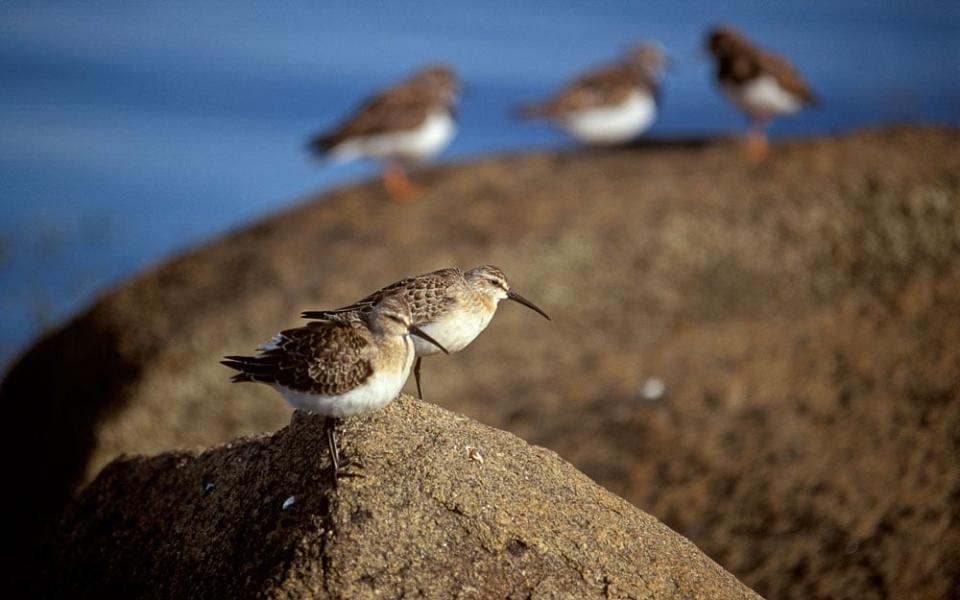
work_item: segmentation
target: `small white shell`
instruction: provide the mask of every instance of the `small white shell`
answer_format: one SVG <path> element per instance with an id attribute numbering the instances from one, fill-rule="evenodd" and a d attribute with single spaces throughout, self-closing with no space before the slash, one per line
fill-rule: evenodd
<path id="1" fill-rule="evenodd" d="M 467 446 L 466 449 L 468 453 L 469 458 L 481 464 L 481 466 L 484 462 L 484 457 L 480 449 L 472 446 Z"/>
<path id="2" fill-rule="evenodd" d="M 282 506 L 282 510 L 286 510 L 292 506 L 295 502 L 295 496 L 290 495 L 283 503 Z"/>
<path id="3" fill-rule="evenodd" d="M 652 376 L 645 381 L 641 389 L 641 394 L 644 399 L 651 401 L 661 400 L 666 390 L 665 383 L 660 379 Z"/>

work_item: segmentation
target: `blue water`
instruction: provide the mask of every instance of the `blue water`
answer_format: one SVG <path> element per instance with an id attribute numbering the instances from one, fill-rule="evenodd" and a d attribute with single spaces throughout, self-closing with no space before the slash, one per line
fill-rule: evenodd
<path id="1" fill-rule="evenodd" d="M 86 306 L 104 289 L 155 262 L 338 183 L 371 175 L 370 165 L 323 166 L 312 162 L 302 149 L 309 134 L 332 124 L 361 97 L 426 62 L 442 59 L 458 68 L 469 86 L 460 110 L 462 131 L 441 160 L 455 160 L 505 150 L 567 146 L 567 140 L 547 128 L 513 122 L 507 113 L 513 104 L 547 94 L 581 68 L 609 60 L 632 40 L 656 39 L 679 61 L 665 82 L 664 109 L 650 134 L 660 136 L 730 132 L 742 126 L 742 118 L 725 104 L 710 84 L 709 65 L 699 54 L 703 30 L 717 22 L 741 26 L 752 38 L 791 57 L 823 100 L 823 107 L 776 124 L 773 135 L 832 133 L 866 125 L 908 121 L 960 124 L 960 2 L 844 1 L 606 2 L 290 2 L 274 3 L 116 2 L 50 3 L 0 1 L 0 326 L 0 365 L 38 334 Z"/>

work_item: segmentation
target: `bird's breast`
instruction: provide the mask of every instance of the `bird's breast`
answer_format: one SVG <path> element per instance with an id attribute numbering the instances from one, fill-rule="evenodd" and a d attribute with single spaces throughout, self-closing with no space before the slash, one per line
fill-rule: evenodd
<path id="1" fill-rule="evenodd" d="M 598 144 L 623 142 L 641 133 L 651 125 L 656 115 L 656 101 L 652 95 L 644 91 L 636 90 L 619 103 L 607 106 L 581 109 L 567 116 L 564 121 L 566 129 L 579 140 L 585 143 Z"/>
<path id="2" fill-rule="evenodd" d="M 453 311 L 434 321 L 421 325 L 424 332 L 435 339 L 451 353 L 460 351 L 472 342 L 489 324 L 495 312 L 495 306 L 491 309 L 482 305 L 475 310 L 459 310 Z M 429 355 L 442 352 L 438 347 L 423 339 L 413 335 L 413 340 L 417 355 Z"/>

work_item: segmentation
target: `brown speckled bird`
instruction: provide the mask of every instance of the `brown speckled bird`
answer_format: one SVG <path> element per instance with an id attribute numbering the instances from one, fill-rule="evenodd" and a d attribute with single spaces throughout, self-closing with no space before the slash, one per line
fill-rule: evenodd
<path id="1" fill-rule="evenodd" d="M 758 48 L 752 44 L 740 33 L 729 27 L 720 27 L 708 32 L 707 46 L 715 61 L 715 73 L 718 84 L 730 101 L 748 116 L 752 124 L 747 140 L 747 150 L 750 157 L 759 160 L 767 154 L 766 128 L 774 117 L 797 113 L 802 107 L 816 105 L 816 98 L 799 74 L 787 60 L 771 52 Z"/>
<path id="2" fill-rule="evenodd" d="M 339 160 L 349 160 L 359 158 L 370 158 L 383 163 L 384 184 L 391 199 L 400 201 L 409 199 L 417 192 L 405 175 L 406 168 L 432 157 L 449 144 L 456 132 L 456 124 L 453 111 L 459 95 L 460 83 L 454 71 L 448 67 L 436 65 L 422 69 L 407 80 L 387 89 L 367 100 L 344 122 L 334 130 L 315 136 L 309 145 L 315 154 Z"/>
<path id="3" fill-rule="evenodd" d="M 659 99 L 658 81 L 666 65 L 666 58 L 659 45 L 647 43 L 632 47 L 620 62 L 589 71 L 561 90 L 546 102 L 521 107 L 519 113 L 521 117 L 547 120 L 556 124 L 582 143 L 599 145 L 621 143 L 633 138 L 649 128 L 656 117 Z"/>
<path id="4" fill-rule="evenodd" d="M 397 397 L 408 377 L 415 355 L 414 346 L 410 333 L 423 339 L 440 351 L 447 350 L 411 322 L 410 306 L 402 296 L 387 296 L 372 305 L 370 309 L 351 322 L 331 321 L 312 322 L 305 326 L 280 332 L 267 343 L 258 347 L 259 353 L 254 356 L 227 356 L 221 363 L 240 372 L 232 378 L 232 382 L 260 382 L 275 388 L 292 407 L 328 417 L 327 436 L 335 474 L 343 465 L 339 457 L 336 436 L 336 419 L 360 414 L 380 409 Z"/>

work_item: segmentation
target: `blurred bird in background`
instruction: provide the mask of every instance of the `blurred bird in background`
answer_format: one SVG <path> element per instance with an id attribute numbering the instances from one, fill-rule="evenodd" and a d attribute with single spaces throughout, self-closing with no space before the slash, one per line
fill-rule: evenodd
<path id="1" fill-rule="evenodd" d="M 417 190 L 406 176 L 407 169 L 434 156 L 448 145 L 456 133 L 455 106 L 459 99 L 460 83 L 455 71 L 444 65 L 434 65 L 422 69 L 406 80 L 368 99 L 344 122 L 334 130 L 317 135 L 310 141 L 310 148 L 316 155 L 340 161 L 367 158 L 379 161 L 383 166 L 383 181 L 390 198 L 396 201 L 406 201 L 412 199 Z"/>
<path id="2" fill-rule="evenodd" d="M 751 128 L 747 138 L 746 151 L 749 158 L 758 161 L 764 159 L 768 151 L 766 131 L 773 118 L 793 114 L 806 106 L 814 106 L 817 102 L 815 96 L 792 65 L 782 57 L 753 45 L 740 33 L 730 27 L 720 27 L 709 31 L 707 39 L 707 48 L 715 62 L 715 75 L 718 83 L 727 98 L 751 119 Z"/>
<path id="3" fill-rule="evenodd" d="M 592 70 L 582 75 L 545 102 L 520 107 L 518 112 L 521 117 L 531 119 L 543 119 L 554 123 L 582 143 L 599 145 L 623 143 L 639 135 L 649 128 L 656 117 L 659 100 L 658 82 L 667 64 L 666 56 L 659 44 L 646 43 L 633 46 L 619 62 Z"/>

